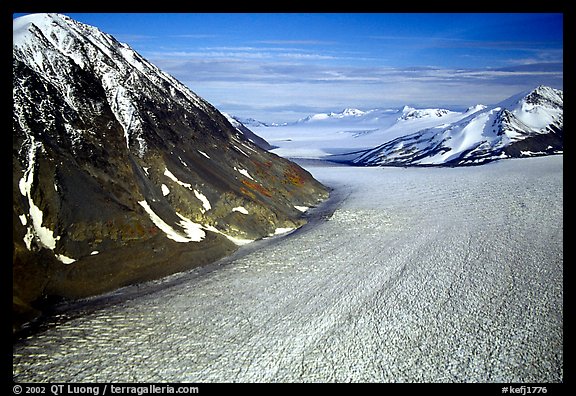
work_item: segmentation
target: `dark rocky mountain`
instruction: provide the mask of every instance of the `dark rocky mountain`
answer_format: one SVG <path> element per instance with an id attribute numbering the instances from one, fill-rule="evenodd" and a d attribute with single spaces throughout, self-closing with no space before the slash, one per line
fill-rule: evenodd
<path id="1" fill-rule="evenodd" d="M 532 90 L 518 94 L 494 106 L 488 107 L 479 107 L 470 115 L 456 122 L 425 129 L 394 139 L 372 149 L 359 152 L 351 162 L 356 165 L 369 166 L 419 166 L 442 165 L 469 165 L 480 164 L 498 159 L 525 157 L 563 153 L 563 91 L 545 86 L 540 86 Z"/>
<path id="2" fill-rule="evenodd" d="M 244 243 L 299 227 L 304 223 L 302 208 L 316 205 L 328 196 L 327 189 L 296 164 L 261 149 L 230 123 L 218 110 L 177 81 L 107 34 L 62 15 L 38 14 L 15 19 L 13 26 L 13 303 L 16 329 L 39 315 L 44 301 L 54 298 L 74 299 L 98 294 L 131 284 L 157 278 L 211 262 L 231 253 Z"/>

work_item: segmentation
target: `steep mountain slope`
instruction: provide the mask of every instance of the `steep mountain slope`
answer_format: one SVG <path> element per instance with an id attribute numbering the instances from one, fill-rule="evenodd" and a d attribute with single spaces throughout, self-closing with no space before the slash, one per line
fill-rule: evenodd
<path id="1" fill-rule="evenodd" d="M 272 150 L 275 146 L 270 145 L 267 141 L 253 132 L 242 122 L 237 118 L 233 117 L 226 113 L 222 113 L 227 119 L 230 123 L 233 126 L 247 139 L 261 148 L 265 150 Z"/>
<path id="2" fill-rule="evenodd" d="M 470 115 L 457 122 L 441 125 L 398 137 L 372 149 L 361 152 L 352 160 L 353 164 L 366 166 L 383 165 L 463 165 L 478 164 L 501 158 L 518 157 L 559 153 L 563 151 L 563 91 L 543 86 L 539 86 L 533 90 L 516 95 L 492 107 L 479 108 Z"/>
<path id="3" fill-rule="evenodd" d="M 42 301 L 53 296 L 71 298 L 89 296 L 129 284 L 158 277 L 213 261 L 235 250 L 239 245 L 303 225 L 301 207 L 314 206 L 327 197 L 327 189 L 297 165 L 259 148 L 212 106 L 180 83 L 107 34 L 62 15 L 39 14 L 14 19 L 13 30 L 13 293 L 18 326 L 37 315 Z"/>

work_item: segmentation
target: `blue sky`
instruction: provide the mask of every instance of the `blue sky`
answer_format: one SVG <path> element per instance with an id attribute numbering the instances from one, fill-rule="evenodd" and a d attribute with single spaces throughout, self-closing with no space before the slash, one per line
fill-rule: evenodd
<path id="1" fill-rule="evenodd" d="M 563 89 L 563 15 L 530 13 L 506 14 L 367 13 L 302 14 L 298 13 L 149 14 L 66 14 L 75 19 L 97 27 L 129 45 L 155 64 L 181 81 L 221 110 L 236 115 L 268 121 L 290 121 L 315 112 L 338 111 L 348 106 L 362 109 L 400 107 L 407 104 L 418 107 L 446 107 L 459 110 L 478 103 L 492 104 L 540 83 Z"/>

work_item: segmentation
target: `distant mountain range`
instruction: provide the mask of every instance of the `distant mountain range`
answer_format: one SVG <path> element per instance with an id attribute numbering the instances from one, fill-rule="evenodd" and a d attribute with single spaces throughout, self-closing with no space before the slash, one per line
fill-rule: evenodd
<path id="1" fill-rule="evenodd" d="M 360 166 L 385 166 L 473 165 L 499 159 L 563 153 L 563 91 L 545 86 L 539 86 L 533 89 L 519 93 L 493 106 L 479 105 L 472 106 L 462 112 L 439 108 L 418 109 L 408 106 L 398 109 L 376 109 L 364 111 L 350 108 L 337 112 L 314 114 L 296 121 L 280 125 L 255 127 L 256 132 L 278 147 L 277 153 L 289 157 L 312 157 L 343 162 Z"/>
<path id="2" fill-rule="evenodd" d="M 563 91 L 548 87 L 540 86 L 533 90 L 516 95 L 494 106 L 479 108 L 470 115 L 458 121 L 418 131 L 392 140 L 372 149 L 359 153 L 351 162 L 357 165 L 461 165 L 480 164 L 497 159 L 563 153 Z"/>

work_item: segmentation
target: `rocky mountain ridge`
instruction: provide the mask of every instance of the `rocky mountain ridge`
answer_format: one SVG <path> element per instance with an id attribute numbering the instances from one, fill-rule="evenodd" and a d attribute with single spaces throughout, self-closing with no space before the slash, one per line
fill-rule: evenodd
<path id="1" fill-rule="evenodd" d="M 17 328 L 38 315 L 43 301 L 52 298 L 79 298 L 100 293 L 130 284 L 156 278 L 213 261 L 254 240 L 297 228 L 303 224 L 302 211 L 327 199 L 328 190 L 296 164 L 261 149 L 234 126 L 217 109 L 112 36 L 60 14 L 36 14 L 15 19 L 13 25 L 13 299 Z"/>

